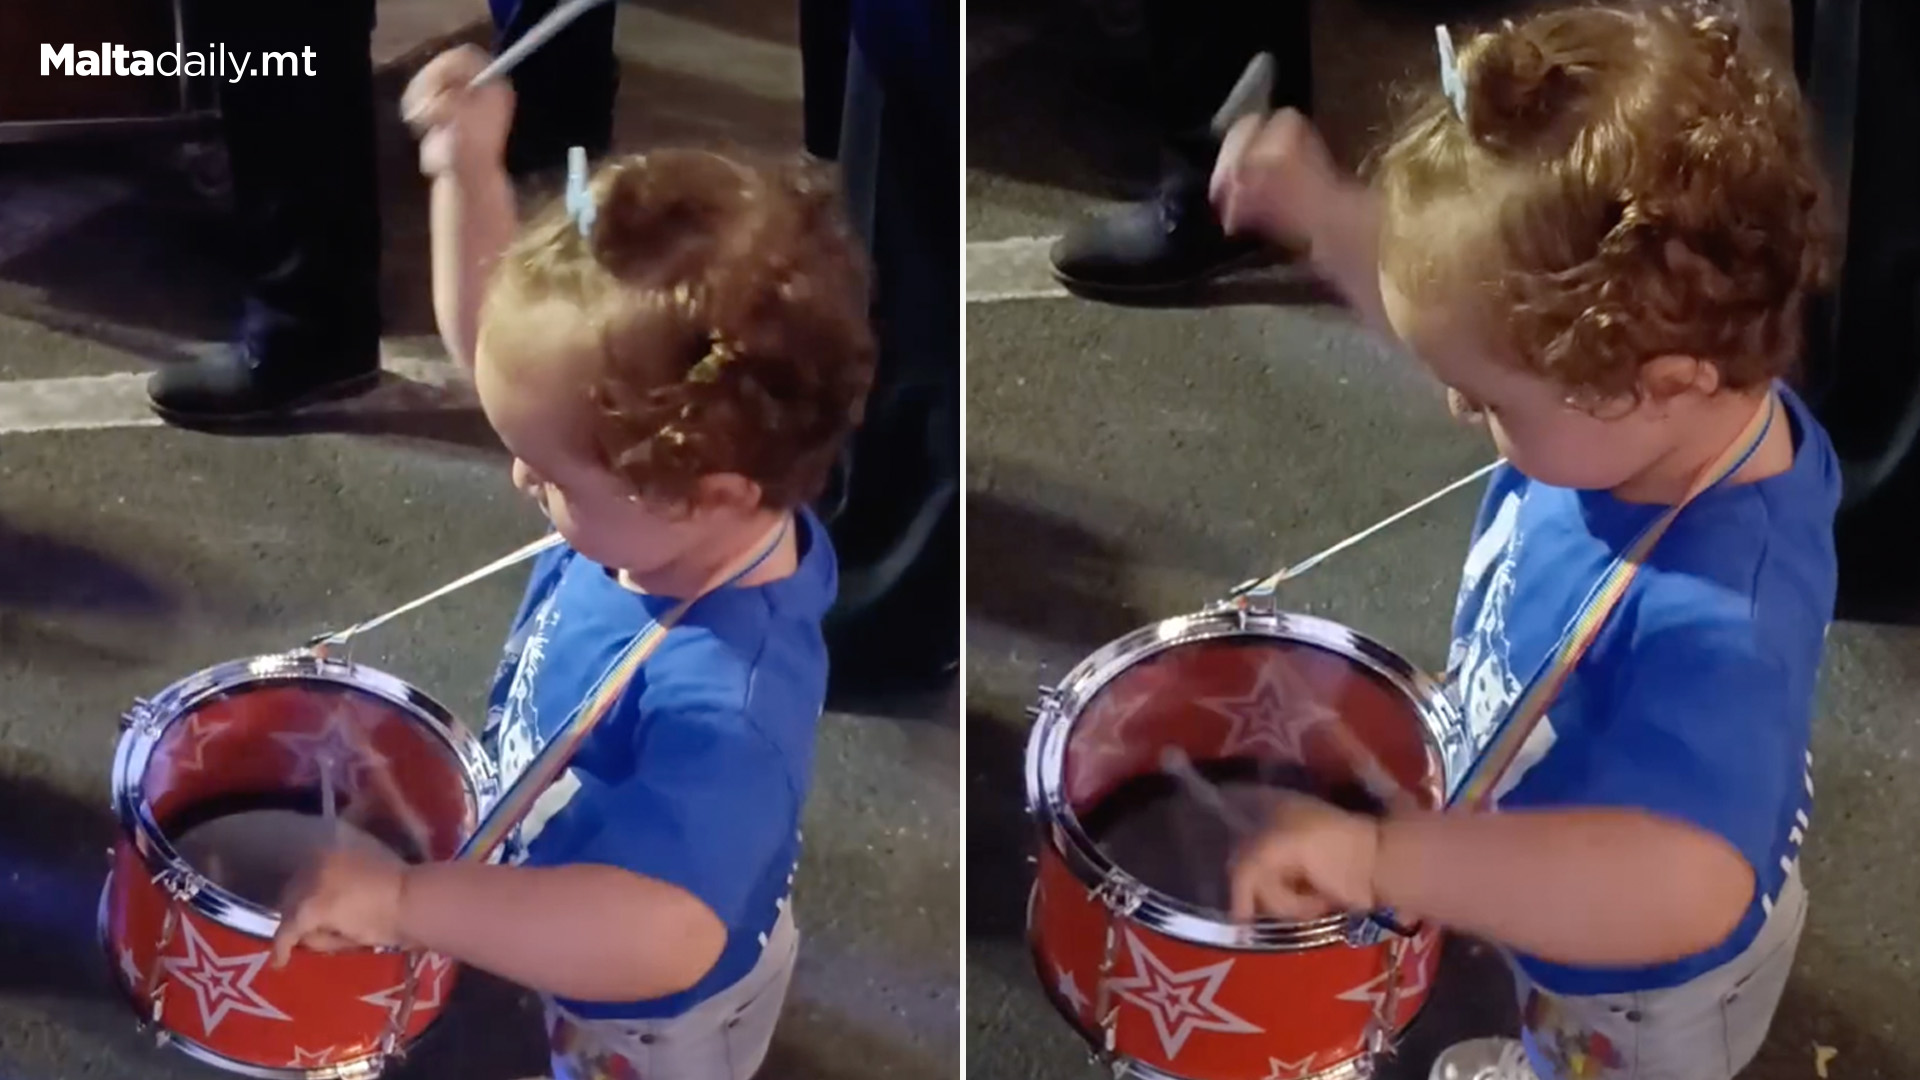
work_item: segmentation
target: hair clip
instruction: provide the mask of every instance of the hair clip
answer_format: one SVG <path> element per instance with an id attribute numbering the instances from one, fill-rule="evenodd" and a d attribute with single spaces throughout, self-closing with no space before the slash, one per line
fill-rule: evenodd
<path id="1" fill-rule="evenodd" d="M 1443 92 L 1449 101 L 1457 118 L 1464 123 L 1466 119 L 1467 104 L 1466 91 L 1453 40 L 1448 29 L 1444 24 L 1436 25 L 1436 33 L 1441 71 L 1441 84 Z"/>
<path id="2" fill-rule="evenodd" d="M 582 238 L 590 238 L 596 217 L 596 209 L 588 188 L 588 171 L 586 150 L 582 147 L 576 146 L 569 149 L 565 199 L 565 205 L 567 212 L 574 222 Z"/>
<path id="3" fill-rule="evenodd" d="M 712 336 L 709 352 L 688 371 L 687 380 L 691 382 L 713 382 L 717 379 L 723 366 L 737 356 L 732 347 L 715 332 Z"/>

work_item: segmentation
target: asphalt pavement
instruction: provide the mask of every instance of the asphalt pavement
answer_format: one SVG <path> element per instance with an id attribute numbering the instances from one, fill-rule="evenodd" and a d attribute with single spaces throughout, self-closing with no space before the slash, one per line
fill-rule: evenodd
<path id="1" fill-rule="evenodd" d="M 981 1080 L 1064 1080 L 1102 1075 L 1042 993 L 1024 938 L 1033 831 L 1024 814 L 1022 758 L 1036 686 L 1053 683 L 1100 645 L 1158 619 L 1196 611 L 1239 582 L 1310 555 L 1491 460 L 1484 438 L 1450 422 L 1437 389 L 1286 269 L 1237 276 L 1183 302 L 1130 308 L 1069 297 L 1048 279 L 1045 248 L 1079 213 L 1144 193 L 1154 180 L 1154 132 L 1135 62 L 1143 45 L 1124 31 L 1132 4 L 973 0 L 969 14 L 967 790 L 967 1076 Z M 1911 915 L 1920 869 L 1904 839 L 1919 808 L 1920 636 L 1913 629 L 1841 623 L 1832 630 L 1814 742 L 1818 811 L 1802 862 L 1814 901 L 1792 980 L 1767 1045 L 1747 1075 L 1755 1080 L 1892 1080 L 1920 1075 L 1920 934 Z M 1334 620 L 1377 638 L 1428 670 L 1438 669 L 1475 500 L 1469 492 L 1440 503 L 1285 586 L 1282 607 Z M 1340 155 L 1355 162 L 1385 123 L 1389 88 L 1434 75 L 1433 22 L 1495 17 L 1516 5 L 1337 0 L 1315 4 L 1316 112 Z M 1459 940 L 1448 945 L 1432 1000 L 1383 1078 L 1424 1078 L 1437 1049 L 1466 1036 L 1512 1032 L 1515 1019 L 1506 975 L 1484 950 Z M 1167 1017 L 1201 1017 L 1192 985 L 1165 988 Z M 1759 4 L 1774 33 L 1785 11 Z M 1225 16 L 1197 5 L 1195 18 Z"/>
<path id="2" fill-rule="evenodd" d="M 196 191 L 176 167 L 170 144 L 0 148 L 0 687 L 0 1077 L 15 1080 L 217 1076 L 136 1032 L 95 941 L 95 903 L 118 826 L 108 808 L 108 782 L 120 713 L 133 701 L 214 664 L 276 652 L 425 592 L 538 536 L 540 517 L 508 484 L 507 461 L 431 334 L 423 196 L 406 136 L 394 119 L 383 130 L 389 383 L 366 401 L 321 414 L 289 435 L 220 437 L 169 430 L 147 416 L 139 385 L 150 369 L 221 341 L 237 308 L 232 235 L 217 195 Z M 765 1075 L 787 1077 L 957 1077 L 959 1052 L 958 688 L 928 697 L 890 700 L 824 716 L 795 904 L 805 937 L 796 983 Z M 662 2 L 622 6 L 620 145 L 702 142 L 787 150 L 799 146 L 799 60 L 790 5 L 761 0 Z M 403 618 L 362 640 L 355 659 L 410 683 L 468 722 L 475 722 L 522 579 L 510 571 Z M 451 1016 L 398 1075 L 508 1080 L 545 1071 L 540 1024 L 525 994 L 477 976 L 464 980 Z M 382 95 L 390 106 L 422 51 L 455 37 L 483 40 L 484 5 L 470 0 L 382 0 Z"/>

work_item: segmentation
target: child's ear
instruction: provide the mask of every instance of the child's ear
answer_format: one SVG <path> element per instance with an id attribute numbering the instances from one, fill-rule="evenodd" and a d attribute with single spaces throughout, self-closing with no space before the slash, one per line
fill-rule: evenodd
<path id="1" fill-rule="evenodd" d="M 1642 396 L 1648 401 L 1660 403 L 1691 393 L 1709 397 L 1721 389 L 1721 374 L 1717 365 L 1710 361 L 1684 355 L 1666 355 L 1654 359 L 1642 365 L 1639 379 Z"/>
<path id="2" fill-rule="evenodd" d="M 721 473 L 701 477 L 694 500 L 702 511 L 729 511 L 745 515 L 757 511 L 762 504 L 763 492 L 758 483 L 743 475 L 732 473 Z"/>

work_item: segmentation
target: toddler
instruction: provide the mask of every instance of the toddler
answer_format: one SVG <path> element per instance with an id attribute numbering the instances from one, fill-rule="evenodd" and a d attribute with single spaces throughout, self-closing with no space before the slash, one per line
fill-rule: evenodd
<path id="1" fill-rule="evenodd" d="M 1449 1049 L 1434 1067 L 1435 1080 L 1727 1080 L 1754 1058 L 1782 994 L 1806 914 L 1797 856 L 1810 824 L 1810 715 L 1837 579 L 1831 535 L 1840 483 L 1830 440 L 1783 380 L 1797 358 L 1804 303 L 1827 273 L 1820 186 L 1798 91 L 1750 49 L 1722 8 L 1680 4 L 1615 4 L 1548 11 L 1444 47 L 1435 87 L 1378 159 L 1370 186 L 1343 178 L 1304 118 L 1247 119 L 1228 136 L 1212 189 L 1225 226 L 1301 247 L 1365 320 L 1398 339 L 1447 386 L 1456 410 L 1483 421 L 1508 463 L 1492 478 L 1463 570 L 1447 684 L 1476 743 L 1484 742 L 1556 646 L 1600 577 L 1656 516 L 1683 502 L 1718 462 L 1743 463 L 1681 510 L 1492 793 L 1496 811 L 1358 818 L 1305 798 L 1289 798 L 1234 866 L 1235 912 L 1293 918 L 1386 907 L 1500 944 L 1512 960 L 1523 1016 L 1522 1040 L 1481 1040 Z"/>
<path id="2" fill-rule="evenodd" d="M 669 149 L 605 164 L 587 187 L 515 237 L 514 196 L 501 161 L 513 103 L 504 86 L 467 87 L 487 57 L 469 48 L 438 56 L 415 78 L 404 99 L 431 183 L 435 311 L 450 352 L 471 370 L 486 417 L 513 457 L 513 483 L 537 503 L 566 542 L 536 561 L 493 690 L 486 741 L 509 783 L 562 727 L 638 633 L 674 606 L 749 564 L 746 574 L 691 606 L 524 821 L 501 865 L 435 864 L 411 867 L 366 852 L 334 851 L 297 885 L 275 949 L 400 944 L 432 950 L 538 990 L 546 1002 L 555 1077 L 745 1080 L 762 1064 L 794 967 L 798 938 L 789 901 L 828 665 L 819 625 L 836 592 L 835 558 L 823 525 L 807 509 L 861 411 L 874 369 L 864 265 L 832 190 L 799 166 L 757 166 L 713 154 Z"/>

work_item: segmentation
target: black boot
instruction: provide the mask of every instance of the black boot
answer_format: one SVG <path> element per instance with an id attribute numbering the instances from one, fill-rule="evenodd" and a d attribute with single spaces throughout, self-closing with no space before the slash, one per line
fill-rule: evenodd
<path id="1" fill-rule="evenodd" d="M 241 344 L 189 361 L 171 363 L 150 377 L 148 390 L 154 412 L 169 422 L 188 427 L 216 427 L 269 422 L 305 407 L 358 395 L 374 388 L 380 380 L 377 344 L 359 354 L 332 358 L 323 363 L 282 360 L 263 361 L 253 349 Z"/>
<path id="2" fill-rule="evenodd" d="M 1167 178 L 1154 198 L 1079 221 L 1053 245 L 1051 256 L 1058 279 L 1069 288 L 1092 294 L 1145 294 L 1192 288 L 1227 272 L 1273 261 L 1275 254 L 1255 239 L 1226 237 L 1208 200 L 1206 178 L 1184 167 Z"/>

